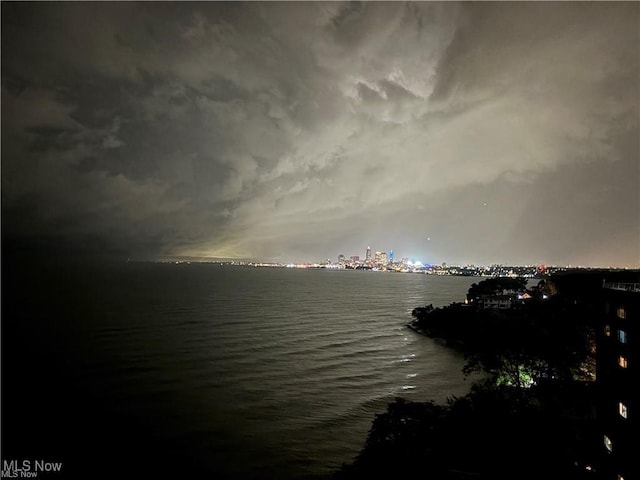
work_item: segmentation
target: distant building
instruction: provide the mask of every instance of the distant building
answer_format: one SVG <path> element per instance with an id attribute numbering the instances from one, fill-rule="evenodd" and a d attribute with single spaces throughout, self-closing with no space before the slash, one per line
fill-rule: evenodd
<path id="1" fill-rule="evenodd" d="M 369 245 L 366 250 L 366 254 L 365 259 L 366 262 L 370 262 L 371 260 L 371 248 Z"/>
<path id="2" fill-rule="evenodd" d="M 375 252 L 374 263 L 377 265 L 387 265 L 388 261 L 386 252 L 377 251 Z"/>
<path id="3" fill-rule="evenodd" d="M 514 302 L 514 296 L 505 294 L 503 295 L 484 295 L 479 298 L 479 303 L 482 309 L 512 309 Z"/>
<path id="4" fill-rule="evenodd" d="M 350 261 L 356 263 L 357 263 L 361 260 L 360 259 L 359 255 L 354 255 L 350 257 Z"/>
<path id="5" fill-rule="evenodd" d="M 338 257 L 338 263 L 344 263 L 345 259 L 345 256 L 343 254 L 339 254 Z"/>
<path id="6" fill-rule="evenodd" d="M 596 379 L 599 394 L 597 409 L 598 428 L 600 432 L 601 450 L 600 464 L 598 468 L 602 480 L 629 480 L 636 477 L 638 470 L 638 452 L 637 445 L 638 421 L 640 414 L 637 391 L 639 378 L 639 370 L 638 340 L 640 316 L 640 283 L 605 283 L 602 290 L 602 320 L 597 332 L 596 341 Z"/>

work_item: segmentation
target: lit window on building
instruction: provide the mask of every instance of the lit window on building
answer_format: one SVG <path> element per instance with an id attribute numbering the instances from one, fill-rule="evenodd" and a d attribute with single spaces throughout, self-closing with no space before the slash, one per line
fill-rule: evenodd
<path id="1" fill-rule="evenodd" d="M 612 452 L 612 442 L 610 438 L 606 435 L 604 435 L 604 444 L 606 448 L 609 452 Z"/>
<path id="2" fill-rule="evenodd" d="M 628 365 L 627 358 L 621 355 L 618 358 L 618 365 L 623 368 L 627 368 Z"/>
<path id="3" fill-rule="evenodd" d="M 610 325 L 606 324 L 604 327 L 604 332 L 605 336 L 609 337 L 611 334 L 611 329 Z"/>
<path id="4" fill-rule="evenodd" d="M 625 404 L 621 402 L 619 402 L 619 412 L 620 416 L 626 419 L 628 415 L 627 408 Z"/>
<path id="5" fill-rule="evenodd" d="M 621 307 L 620 306 L 617 310 L 616 314 L 618 318 L 622 319 L 626 319 L 626 312 L 625 308 Z"/>
<path id="6" fill-rule="evenodd" d="M 627 335 L 625 330 L 618 330 L 618 339 L 620 343 L 627 343 Z"/>

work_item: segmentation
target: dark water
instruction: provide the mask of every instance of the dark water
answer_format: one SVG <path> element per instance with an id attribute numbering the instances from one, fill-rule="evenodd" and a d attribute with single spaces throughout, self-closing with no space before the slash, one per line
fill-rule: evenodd
<path id="1" fill-rule="evenodd" d="M 200 264 L 154 264 L 126 263 L 97 267 L 13 269 L 3 273 L 3 458 L 61 460 L 68 476 L 161 478 L 167 475 L 203 478 L 325 478 L 360 451 L 372 420 L 396 395 L 415 400 L 445 400 L 448 396 L 465 394 L 471 384 L 461 376 L 462 357 L 405 327 L 413 308 L 430 302 L 437 306 L 461 300 L 474 279 L 376 272 L 256 268 Z"/>

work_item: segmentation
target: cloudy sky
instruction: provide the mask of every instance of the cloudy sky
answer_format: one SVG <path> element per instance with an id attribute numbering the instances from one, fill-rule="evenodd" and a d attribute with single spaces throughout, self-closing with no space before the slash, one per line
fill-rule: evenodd
<path id="1" fill-rule="evenodd" d="M 2 2 L 2 238 L 31 245 L 142 258 L 177 255 L 293 261 L 336 259 L 338 254 L 364 256 L 366 247 L 425 262 L 640 266 L 639 110 L 640 6 L 637 2 L 445 3 L 230 2 L 55 3 Z"/>

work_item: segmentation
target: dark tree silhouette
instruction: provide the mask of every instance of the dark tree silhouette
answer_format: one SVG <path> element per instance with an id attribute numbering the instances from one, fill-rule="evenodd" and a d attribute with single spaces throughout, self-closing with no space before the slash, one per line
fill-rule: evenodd
<path id="1" fill-rule="evenodd" d="M 500 295 L 509 292 L 513 292 L 522 293 L 526 291 L 527 287 L 527 279 L 520 277 L 515 278 L 509 277 L 497 277 L 485 279 L 478 283 L 473 283 L 470 287 L 467 294 L 467 300 L 470 302 L 476 302 L 480 297 L 488 295 Z"/>
<path id="2" fill-rule="evenodd" d="M 465 374 L 482 371 L 488 374 L 496 384 L 506 384 L 519 389 L 546 379 L 567 381 L 584 377 L 585 365 L 589 365 L 592 354 L 592 331 L 584 321 L 580 311 L 555 302 L 546 302 L 533 305 L 526 309 L 487 312 L 481 317 L 482 327 L 475 329 L 475 334 L 465 346 L 467 362 L 464 368 Z"/>

